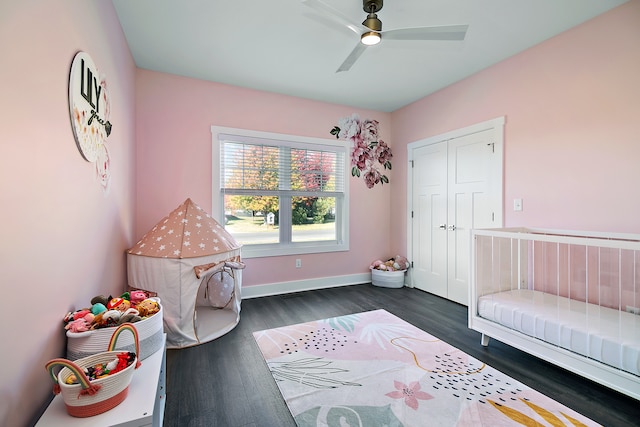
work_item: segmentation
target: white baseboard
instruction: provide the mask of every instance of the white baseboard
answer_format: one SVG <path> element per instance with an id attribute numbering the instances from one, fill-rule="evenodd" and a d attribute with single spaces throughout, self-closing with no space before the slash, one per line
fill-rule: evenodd
<path id="1" fill-rule="evenodd" d="M 356 274 L 341 276 L 337 276 L 286 282 L 274 283 L 244 287 L 241 288 L 242 299 L 247 299 L 275 295 L 328 288 L 362 284 L 367 284 L 371 282 L 371 273 Z"/>

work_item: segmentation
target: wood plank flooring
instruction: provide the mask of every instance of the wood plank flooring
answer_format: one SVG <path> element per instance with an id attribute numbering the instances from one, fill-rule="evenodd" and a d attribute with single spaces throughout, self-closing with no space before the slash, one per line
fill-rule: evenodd
<path id="1" fill-rule="evenodd" d="M 320 319 L 382 308 L 582 414 L 605 426 L 617 427 L 640 426 L 640 402 L 604 387 L 494 340 L 485 348 L 480 345 L 480 334 L 467 328 L 467 307 L 419 290 L 409 288 L 393 289 L 377 287 L 367 284 L 244 300 L 242 304 L 241 321 L 235 329 L 214 341 L 190 348 L 167 351 L 167 397 L 164 420 L 164 426 L 188 427 L 213 426 L 236 427 L 295 427 L 295 423 L 263 359 L 252 335 L 256 331 Z"/>

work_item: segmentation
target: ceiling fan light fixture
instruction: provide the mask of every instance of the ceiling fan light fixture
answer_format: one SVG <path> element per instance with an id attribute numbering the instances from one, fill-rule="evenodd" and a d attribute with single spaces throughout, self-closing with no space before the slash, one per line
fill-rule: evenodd
<path id="1" fill-rule="evenodd" d="M 381 42 L 381 37 L 380 33 L 373 31 L 368 31 L 370 32 L 366 32 L 361 35 L 361 43 L 368 46 L 375 45 Z"/>

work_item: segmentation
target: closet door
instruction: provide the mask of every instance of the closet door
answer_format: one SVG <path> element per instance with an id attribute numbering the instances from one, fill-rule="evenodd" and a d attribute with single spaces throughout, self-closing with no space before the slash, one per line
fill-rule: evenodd
<path id="1" fill-rule="evenodd" d="M 447 218 L 447 141 L 423 146 L 413 150 L 413 172 L 414 176 L 413 195 L 413 231 L 414 241 L 421 242 L 412 249 L 412 259 L 413 263 L 412 276 L 415 287 L 442 297 L 447 298 L 447 241 L 448 237 L 446 228 Z"/>
<path id="2" fill-rule="evenodd" d="M 495 153 L 494 130 L 487 130 L 453 139 L 448 142 L 448 181 L 447 234 L 447 298 L 462 304 L 468 305 L 471 229 L 499 227 L 496 223 L 496 213 L 502 210 L 502 189 L 501 182 L 496 183 L 494 170 L 502 171 L 502 163 Z"/>
<path id="3" fill-rule="evenodd" d="M 502 226 L 503 199 L 502 194 L 502 131 L 503 119 L 499 119 L 409 144 L 408 154 L 412 167 L 409 176 L 409 198 L 410 222 L 409 253 L 412 261 L 411 282 L 413 286 L 464 305 L 468 305 L 471 232 L 472 228 L 496 228 Z"/>

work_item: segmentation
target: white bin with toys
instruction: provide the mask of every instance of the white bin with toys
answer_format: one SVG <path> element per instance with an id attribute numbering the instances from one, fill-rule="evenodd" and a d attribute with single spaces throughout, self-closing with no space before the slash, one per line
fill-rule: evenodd
<path id="1" fill-rule="evenodd" d="M 406 257 L 397 254 L 396 256 L 385 261 L 379 259 L 372 262 L 370 266 L 372 277 L 371 282 L 374 286 L 392 288 L 402 288 L 404 285 L 404 277 L 406 272 L 410 265 Z"/>
<path id="2" fill-rule="evenodd" d="M 163 343 L 163 311 L 160 298 L 153 296 L 148 292 L 140 290 L 133 290 L 115 298 L 105 297 L 101 295 L 93 298 L 90 306 L 67 314 L 64 319 L 67 339 L 67 360 L 77 360 L 104 351 L 117 327 L 124 323 L 133 323 L 138 333 L 140 351 L 138 358 L 142 360 L 153 354 L 161 348 Z M 123 351 L 135 351 L 135 343 L 133 337 L 128 334 L 124 334 L 117 343 L 116 350 Z"/>

